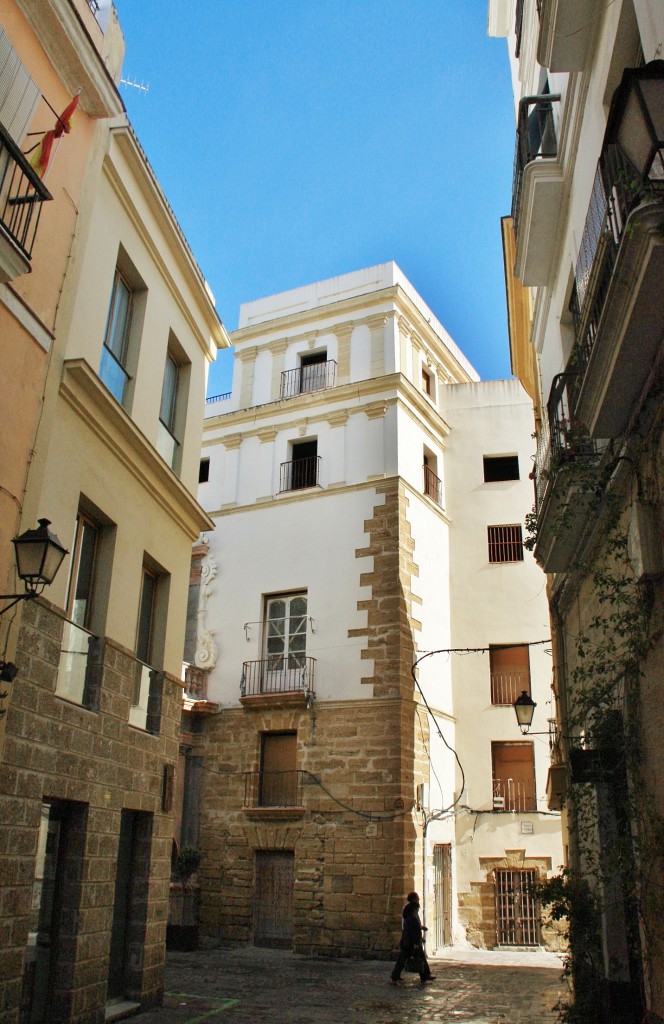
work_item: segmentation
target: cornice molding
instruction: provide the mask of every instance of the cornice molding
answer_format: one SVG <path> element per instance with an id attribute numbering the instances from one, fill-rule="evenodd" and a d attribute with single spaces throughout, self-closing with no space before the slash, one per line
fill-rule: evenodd
<path id="1" fill-rule="evenodd" d="M 17 0 L 18 5 L 25 16 L 68 93 L 72 96 L 81 88 L 80 108 L 93 119 L 109 118 L 123 114 L 125 108 L 117 88 L 90 34 L 74 5 L 70 0 Z M 95 21 L 93 29 L 99 29 Z"/>
<path id="2" fill-rule="evenodd" d="M 203 531 L 212 529 L 214 524 L 192 495 L 168 466 L 122 407 L 111 395 L 84 359 L 65 360 L 60 388 L 60 395 L 95 436 L 100 439 L 112 455 L 134 478 L 149 496 L 187 535 L 193 543 Z"/>
<path id="3" fill-rule="evenodd" d="M 217 313 L 212 296 L 172 210 L 169 205 L 131 127 L 127 123 L 113 128 L 109 131 L 108 148 L 104 161 L 104 169 L 109 181 L 137 231 L 198 343 L 208 359 L 213 361 L 216 349 L 230 345 L 230 338 Z M 200 315 L 195 316 L 191 309 L 191 302 L 181 292 L 154 237 L 154 232 L 148 229 L 131 196 L 114 152 L 115 146 L 127 162 L 143 196 L 169 242 L 174 261 L 181 271 L 197 302 Z"/>

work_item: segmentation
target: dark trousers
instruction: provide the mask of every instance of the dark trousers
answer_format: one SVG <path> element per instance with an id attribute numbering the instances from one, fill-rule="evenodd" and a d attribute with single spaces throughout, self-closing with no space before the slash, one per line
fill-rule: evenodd
<path id="1" fill-rule="evenodd" d="M 419 948 L 410 947 L 408 948 L 400 948 L 399 954 L 394 968 L 391 974 L 392 981 L 398 981 L 408 958 L 412 956 L 417 958 L 420 980 L 425 981 L 430 975 L 430 969 L 425 955 L 423 949 Z"/>

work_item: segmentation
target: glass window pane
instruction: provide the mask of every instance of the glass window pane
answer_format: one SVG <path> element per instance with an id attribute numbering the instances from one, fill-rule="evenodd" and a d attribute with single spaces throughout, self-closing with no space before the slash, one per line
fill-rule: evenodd
<path id="1" fill-rule="evenodd" d="M 126 341 L 128 333 L 131 299 L 131 292 L 119 274 L 116 275 L 109 312 L 105 341 L 107 346 L 119 362 L 124 365 L 126 354 Z"/>
<path id="2" fill-rule="evenodd" d="M 156 579 L 153 574 L 144 570 L 139 619 L 136 652 L 137 658 L 144 663 L 149 664 L 151 656 L 153 612 L 156 586 Z"/>
<path id="3" fill-rule="evenodd" d="M 172 432 L 174 427 L 178 376 L 178 366 L 169 353 L 166 360 L 162 392 L 160 414 L 160 418 L 163 424 Z"/>
<path id="4" fill-rule="evenodd" d="M 90 620 L 95 555 L 97 538 L 98 533 L 93 524 L 86 520 L 79 518 L 79 529 L 77 534 L 78 560 L 76 578 L 73 582 L 73 601 L 71 611 L 71 619 L 78 625 L 87 627 Z"/>

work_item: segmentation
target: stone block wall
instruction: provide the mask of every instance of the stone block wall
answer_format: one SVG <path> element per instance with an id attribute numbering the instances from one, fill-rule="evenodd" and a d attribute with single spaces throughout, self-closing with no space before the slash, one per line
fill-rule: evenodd
<path id="1" fill-rule="evenodd" d="M 18 1021 L 28 933 L 36 931 L 39 893 L 34 874 L 43 801 L 48 801 L 69 811 L 62 883 L 56 897 L 63 907 L 55 949 L 54 990 L 50 1019 L 57 1021 L 103 1022 L 107 980 L 121 811 L 141 812 L 140 856 L 143 866 L 134 896 L 144 925 L 132 934 L 132 968 L 128 995 L 147 1006 L 161 999 L 170 873 L 173 811 L 162 811 L 163 767 L 177 763 L 182 688 L 176 679 L 165 677 L 158 736 L 128 726 L 136 661 L 130 653 L 107 638 L 102 647 L 98 712 L 55 696 L 63 625 L 61 613 L 42 599 L 24 607 L 16 657 L 19 673 L 14 684 L 0 777 L 0 1022 Z"/>
<path id="2" fill-rule="evenodd" d="M 504 857 L 480 858 L 480 869 L 486 874 L 482 881 L 472 882 L 470 892 L 458 892 L 458 910 L 460 923 L 465 927 L 467 941 L 476 947 L 491 949 L 497 947 L 496 886 L 495 873 L 496 869 L 535 869 L 538 879 L 545 880 L 551 869 L 551 859 L 546 857 L 526 857 L 524 850 L 506 850 Z M 564 923 L 552 921 L 549 915 L 543 914 L 541 918 L 540 935 L 542 945 L 547 949 L 553 951 L 564 951 L 566 947 L 564 935 Z"/>
<path id="3" fill-rule="evenodd" d="M 401 912 L 406 892 L 421 886 L 422 835 L 413 810 L 417 784 L 428 780 L 426 716 L 419 715 L 412 674 L 416 601 L 410 584 L 418 572 L 407 514 L 408 501 L 403 484 L 396 478 L 378 483 L 373 517 L 364 522 L 367 544 L 355 552 L 358 559 L 373 558 L 372 570 L 359 575 L 359 585 L 370 588 L 370 596 L 358 603 L 358 610 L 366 612 L 366 627 L 348 630 L 348 636 L 364 639 L 363 658 L 373 663 L 373 674 L 357 681 L 372 686 L 365 699 L 314 704 L 311 708 L 283 706 L 267 697 L 249 707 L 223 709 L 205 720 L 201 814 L 201 934 L 209 941 L 252 941 L 256 851 L 292 851 L 294 856 L 294 948 L 300 952 L 344 956 L 389 957 L 400 936 Z M 302 790 L 302 811 L 245 807 L 245 772 L 259 772 L 262 733 L 297 732 L 297 763 Z"/>
<path id="4" fill-rule="evenodd" d="M 398 940 L 404 895 L 417 883 L 415 851 L 418 831 L 412 813 L 416 780 L 411 766 L 403 771 L 402 732 L 414 735 L 415 703 L 396 700 L 346 702 L 307 709 L 226 710 L 206 721 L 206 746 L 201 811 L 201 934 L 206 940 L 252 942 L 255 856 L 257 850 L 293 850 L 295 866 L 293 948 L 299 952 L 344 956 L 387 957 Z M 245 807 L 245 773 L 259 771 L 261 732 L 297 731 L 297 767 L 301 774 L 302 810 L 295 818 L 291 810 Z"/>

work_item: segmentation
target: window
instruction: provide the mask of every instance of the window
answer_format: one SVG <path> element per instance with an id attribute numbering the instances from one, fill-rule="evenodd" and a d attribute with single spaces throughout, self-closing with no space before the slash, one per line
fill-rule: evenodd
<path id="1" fill-rule="evenodd" d="M 100 514 L 94 516 L 87 510 L 80 509 L 77 515 L 72 550 L 65 619 L 63 627 L 56 691 L 58 695 L 94 710 L 98 710 L 99 690 L 99 664 L 100 648 L 97 637 L 103 634 L 111 575 L 114 533 L 112 524 L 102 519 Z"/>
<path id="2" fill-rule="evenodd" d="M 431 374 L 422 366 L 422 390 L 427 396 L 432 396 L 432 381 Z"/>
<path id="3" fill-rule="evenodd" d="M 100 369 L 100 377 L 109 390 L 120 403 L 124 403 L 129 374 L 126 368 L 132 312 L 132 290 L 120 270 L 116 269 L 103 345 Z"/>
<path id="4" fill-rule="evenodd" d="M 488 547 L 490 563 L 501 563 L 523 561 L 523 545 L 521 524 L 513 525 L 488 526 Z"/>
<path id="5" fill-rule="evenodd" d="M 282 733 L 264 733 L 261 737 L 261 769 L 259 806 L 286 806 L 291 807 L 297 805 L 297 773 L 296 768 L 297 734 L 292 731 Z"/>
<path id="6" fill-rule="evenodd" d="M 512 705 L 522 692 L 530 693 L 529 645 L 496 645 L 489 648 L 491 689 L 491 702 L 495 705 Z"/>
<path id="7" fill-rule="evenodd" d="M 198 480 L 199 484 L 208 482 L 209 480 L 210 458 L 205 458 L 200 460 L 199 469 L 199 476 Z"/>
<path id="8" fill-rule="evenodd" d="M 92 615 L 97 551 L 100 535 L 100 528 L 94 521 L 82 512 L 77 514 L 75 534 L 72 552 L 67 609 L 67 617 L 77 625 L 88 629 Z"/>
<path id="9" fill-rule="evenodd" d="M 162 388 L 157 441 L 157 450 L 170 467 L 174 466 L 179 445 L 176 435 L 176 404 L 178 395 L 179 373 L 179 366 L 170 350 L 167 354 Z"/>
<path id="10" fill-rule="evenodd" d="M 497 928 L 497 940 L 499 945 L 539 945 L 539 915 L 535 888 L 537 880 L 535 869 L 497 869 L 495 873 L 496 886 Z"/>
<path id="11" fill-rule="evenodd" d="M 155 708 L 160 702 L 157 698 L 163 683 L 163 674 L 159 670 L 163 657 L 170 577 L 155 566 L 147 563 L 143 563 L 136 641 L 136 661 L 133 692 L 129 720 L 130 724 L 155 733 L 159 731 L 159 713 Z"/>
<path id="12" fill-rule="evenodd" d="M 267 597 L 265 611 L 265 656 L 270 671 L 280 672 L 304 668 L 306 655 L 307 605 L 307 593 Z"/>
<path id="13" fill-rule="evenodd" d="M 484 476 L 484 482 L 490 482 L 519 480 L 519 464 L 517 455 L 508 455 L 504 456 L 483 456 Z"/>
<path id="14" fill-rule="evenodd" d="M 336 377 L 336 361 L 327 359 L 327 350 L 323 350 L 313 353 L 307 353 L 300 356 L 299 366 L 281 373 L 280 399 L 288 398 L 303 393 L 313 392 L 334 386 Z"/>
<path id="15" fill-rule="evenodd" d="M 153 634 L 155 603 L 157 586 L 157 575 L 145 565 L 143 571 L 136 646 L 136 657 L 145 664 L 151 664 L 153 650 Z"/>
<path id="16" fill-rule="evenodd" d="M 302 355 L 300 361 L 300 389 L 301 393 L 320 390 L 327 386 L 326 374 L 327 364 L 327 351 L 324 350 L 319 352 Z"/>
<path id="17" fill-rule="evenodd" d="M 442 506 L 442 484 L 437 474 L 437 458 L 425 448 L 423 458 L 423 493 L 434 500 L 440 506 Z"/>
<path id="18" fill-rule="evenodd" d="M 317 439 L 294 443 L 291 448 L 292 456 L 291 461 L 281 464 L 280 491 L 288 491 L 312 487 L 318 485 L 319 469 L 319 457 L 317 453 Z"/>
<path id="19" fill-rule="evenodd" d="M 493 742 L 491 746 L 492 752 L 493 798 L 493 809 L 497 811 L 515 811 L 522 812 L 535 811 L 537 807 L 535 781 L 534 748 L 532 742 Z"/>

